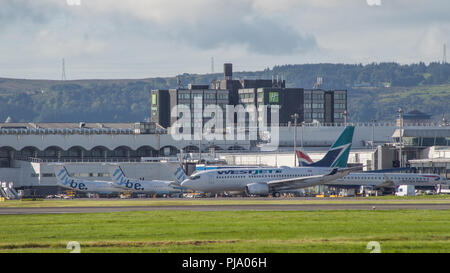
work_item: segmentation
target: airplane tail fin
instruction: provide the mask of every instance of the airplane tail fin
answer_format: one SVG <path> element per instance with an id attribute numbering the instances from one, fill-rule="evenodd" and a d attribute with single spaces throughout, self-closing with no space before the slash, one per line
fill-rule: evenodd
<path id="1" fill-rule="evenodd" d="M 67 170 L 64 165 L 55 165 L 54 167 L 55 175 L 57 182 L 57 184 L 64 186 L 66 186 L 74 179 L 71 179 Z"/>
<path id="2" fill-rule="evenodd" d="M 306 163 L 302 162 L 302 166 L 321 167 L 335 167 L 344 168 L 346 167 L 352 143 L 355 126 L 347 126 L 334 143 L 329 150 L 325 156 L 320 160 L 316 162 L 312 163 Z"/>
<path id="3" fill-rule="evenodd" d="M 181 184 L 187 177 L 186 173 L 185 173 L 183 168 L 181 164 L 179 164 L 176 170 L 173 175 L 174 179 L 174 182 L 178 184 Z"/>
<path id="4" fill-rule="evenodd" d="M 123 171 L 119 165 L 115 165 L 109 169 L 112 182 L 118 185 L 122 185 L 122 184 L 126 183 L 127 179 Z"/>
<path id="5" fill-rule="evenodd" d="M 299 166 L 307 166 L 309 164 L 314 163 L 312 159 L 309 157 L 307 153 L 299 149 L 296 152 L 297 157 Z"/>

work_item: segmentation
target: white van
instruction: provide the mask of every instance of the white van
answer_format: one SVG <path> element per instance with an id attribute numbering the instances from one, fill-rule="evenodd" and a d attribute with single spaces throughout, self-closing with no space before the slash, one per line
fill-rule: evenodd
<path id="1" fill-rule="evenodd" d="M 395 193 L 396 196 L 415 196 L 415 186 L 413 185 L 399 185 Z"/>

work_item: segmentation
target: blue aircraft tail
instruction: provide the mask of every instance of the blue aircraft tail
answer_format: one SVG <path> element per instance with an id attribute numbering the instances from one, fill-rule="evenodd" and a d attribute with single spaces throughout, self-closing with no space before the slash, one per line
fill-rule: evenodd
<path id="1" fill-rule="evenodd" d="M 347 126 L 335 142 L 331 147 L 325 156 L 320 160 L 316 162 L 312 163 L 307 163 L 299 157 L 299 166 L 320 167 L 332 167 L 343 168 L 347 167 L 347 163 L 352 143 L 354 131 L 354 126 Z"/>
<path id="2" fill-rule="evenodd" d="M 70 176 L 67 170 L 64 165 L 62 165 L 58 164 L 53 166 L 57 183 L 58 184 L 61 186 L 67 187 L 73 180 Z"/>
<path id="3" fill-rule="evenodd" d="M 187 177 L 186 173 L 185 173 L 181 164 L 177 167 L 177 168 L 175 172 L 173 174 L 173 178 L 175 183 L 177 184 L 181 184 Z"/>
<path id="4" fill-rule="evenodd" d="M 118 186 L 122 186 L 126 184 L 129 179 L 126 177 L 123 171 L 119 165 L 113 165 L 115 166 L 111 166 L 109 170 L 111 178 L 112 181 Z"/>

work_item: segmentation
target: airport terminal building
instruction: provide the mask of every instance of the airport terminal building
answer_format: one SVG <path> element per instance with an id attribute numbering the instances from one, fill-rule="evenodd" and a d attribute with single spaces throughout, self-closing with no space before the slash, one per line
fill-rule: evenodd
<path id="1" fill-rule="evenodd" d="M 63 191 L 57 187 L 52 165 L 56 162 L 63 162 L 74 177 L 95 180 L 109 180 L 107 163 L 119 163 L 128 176 L 135 178 L 171 180 L 173 172 L 177 167 L 180 153 L 189 160 L 199 160 L 199 149 L 203 152 L 203 160 L 215 158 L 229 164 L 246 165 L 259 165 L 294 166 L 293 140 L 294 130 L 297 130 L 296 147 L 304 147 L 314 160 L 320 158 L 344 128 L 344 124 L 329 126 L 322 124 L 312 124 L 301 127 L 286 126 L 280 127 L 280 146 L 277 152 L 260 152 L 257 143 L 248 140 L 220 141 L 175 141 L 168 132 L 152 123 L 135 123 L 0 123 L 0 182 L 13 182 L 16 188 L 32 188 L 48 192 Z M 349 162 L 364 164 L 369 169 L 392 168 L 398 160 L 398 151 L 394 144 L 384 147 L 383 143 L 392 143 L 397 129 L 395 124 L 363 124 L 355 124 L 355 133 Z M 421 141 L 429 146 L 404 148 L 404 156 L 411 155 L 404 162 L 410 159 L 426 159 L 432 157 L 427 152 L 435 142 Z M 431 128 L 444 135 L 449 130 L 432 124 L 426 125 L 404 125 L 415 133 L 404 135 L 416 137 L 421 130 L 426 137 Z M 449 173 L 450 165 L 434 171 L 444 175 Z M 370 146 L 374 138 L 375 147 Z M 408 140 L 404 144 L 415 143 Z M 449 140 L 450 134 L 443 138 Z M 435 140 L 440 143 L 442 137 Z"/>
<path id="2" fill-rule="evenodd" d="M 329 90 L 294 88 L 286 88 L 285 80 L 237 80 L 232 78 L 232 64 L 224 64 L 224 79 L 213 81 L 211 85 L 189 85 L 187 89 L 151 90 L 151 121 L 131 123 L 0 123 L 0 181 L 14 184 L 15 188 L 24 189 L 31 188 L 45 193 L 63 191 L 57 185 L 52 165 L 56 162 L 64 163 L 72 177 L 94 180 L 109 180 L 108 163 L 119 163 L 128 177 L 139 179 L 173 180 L 173 173 L 178 166 L 179 160 L 204 163 L 208 160 L 236 165 L 295 166 L 293 146 L 305 148 L 314 160 L 321 158 L 346 126 L 347 92 L 343 90 Z M 450 126 L 421 121 L 427 116 L 413 111 L 410 121 L 400 123 L 356 123 L 349 163 L 362 164 L 369 170 L 400 167 L 410 164 L 423 165 L 422 172 L 428 163 L 410 161 L 431 158 L 426 151 L 432 147 L 450 146 Z M 176 140 L 171 134 L 171 126 L 176 120 L 169 115 L 172 108 L 182 104 L 193 110 L 198 105 L 201 109 L 213 104 L 222 108 L 228 105 L 258 105 L 280 106 L 278 149 L 272 152 L 261 152 L 262 139 L 249 139 L 248 131 L 245 139 L 201 140 Z M 432 170 L 443 175 L 449 175 L 450 164 Z M 293 126 L 292 114 L 298 114 L 298 126 Z M 197 123 L 205 124 L 211 117 L 203 117 Z M 187 169 L 188 175 L 193 170 Z M 401 146 L 402 154 L 398 154 Z M 194 127 L 193 123 L 186 125 Z"/>

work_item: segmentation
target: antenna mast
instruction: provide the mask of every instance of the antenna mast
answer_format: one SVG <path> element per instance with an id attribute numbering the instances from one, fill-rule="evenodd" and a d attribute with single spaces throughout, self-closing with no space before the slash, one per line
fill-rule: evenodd
<path id="1" fill-rule="evenodd" d="M 176 77 L 177 81 L 177 89 L 183 89 L 183 88 L 180 77 L 178 76 Z"/>
<path id="2" fill-rule="evenodd" d="M 66 76 L 65 67 L 65 60 L 63 57 L 62 62 L 62 73 L 61 80 L 63 81 L 67 80 Z"/>
<path id="3" fill-rule="evenodd" d="M 446 54 L 446 45 L 444 42 L 443 49 L 443 64 L 446 64 L 447 63 Z"/>

